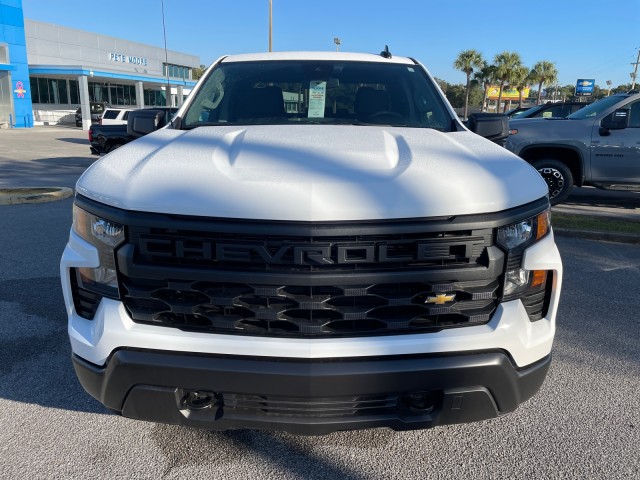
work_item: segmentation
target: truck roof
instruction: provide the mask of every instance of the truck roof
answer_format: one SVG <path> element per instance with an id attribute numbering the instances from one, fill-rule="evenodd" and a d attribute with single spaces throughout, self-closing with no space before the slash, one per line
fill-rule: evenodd
<path id="1" fill-rule="evenodd" d="M 225 57 L 222 61 L 223 63 L 257 61 L 272 61 L 295 60 L 324 60 L 353 61 L 366 62 L 389 63 L 415 65 L 415 61 L 406 57 L 393 56 L 390 58 L 385 58 L 380 55 L 361 53 L 339 52 L 310 52 L 300 51 L 298 52 L 272 52 L 232 55 Z"/>

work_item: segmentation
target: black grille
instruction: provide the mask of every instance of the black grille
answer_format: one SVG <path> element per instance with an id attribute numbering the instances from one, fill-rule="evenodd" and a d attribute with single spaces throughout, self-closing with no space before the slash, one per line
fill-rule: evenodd
<path id="1" fill-rule="evenodd" d="M 75 268 L 70 269 L 70 280 L 72 296 L 75 310 L 77 314 L 86 319 L 92 320 L 94 317 L 102 297 L 102 296 L 83 288 L 79 287 L 77 279 L 77 273 Z"/>
<path id="2" fill-rule="evenodd" d="M 298 225 L 280 222 L 254 224 L 242 222 L 172 218 L 157 228 L 150 222 L 128 226 L 127 242 L 117 252 L 121 297 L 133 322 L 178 328 L 182 330 L 226 334 L 309 337 L 380 335 L 431 332 L 445 328 L 471 326 L 488 322 L 496 308 L 505 255 L 493 244 L 493 229 L 446 230 L 434 228 L 433 222 L 413 221 L 350 226 L 330 224 Z"/>
<path id="3" fill-rule="evenodd" d="M 548 311 L 550 301 L 553 282 L 553 277 L 551 272 L 548 272 L 547 280 L 543 286 L 526 295 L 521 298 L 524 307 L 529 317 L 530 321 L 536 321 L 545 317 Z"/>
<path id="4" fill-rule="evenodd" d="M 476 325 L 488 322 L 496 306 L 498 280 L 485 280 L 443 283 L 411 283 L 323 286 L 318 287 L 202 282 L 139 281 L 123 279 L 124 303 L 133 320 L 140 323 L 170 326 L 186 330 L 225 333 L 308 336 L 313 335 L 341 335 L 407 333 L 439 330 L 447 327 Z"/>
<path id="5" fill-rule="evenodd" d="M 387 395 L 380 395 L 316 398 L 311 399 L 301 398 L 254 395 L 224 393 L 221 398 L 226 412 L 234 414 L 286 417 L 352 417 L 372 415 L 381 415 L 395 413 L 398 407 L 398 396 L 393 394 Z"/>

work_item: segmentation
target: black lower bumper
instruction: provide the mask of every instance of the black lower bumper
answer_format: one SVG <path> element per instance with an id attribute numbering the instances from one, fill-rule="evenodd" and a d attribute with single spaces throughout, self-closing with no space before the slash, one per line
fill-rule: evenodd
<path id="1" fill-rule="evenodd" d="M 513 410 L 538 391 L 546 376 L 551 360 L 550 356 L 525 369 L 516 369 L 507 355 L 499 351 L 450 356 L 403 356 L 349 359 L 309 360 L 224 356 L 141 350 L 118 350 L 102 368 L 73 355 L 75 370 L 85 390 L 109 408 L 131 418 L 216 430 L 243 428 L 276 430 L 315 435 L 344 430 L 378 427 L 406 430 L 489 419 Z"/>

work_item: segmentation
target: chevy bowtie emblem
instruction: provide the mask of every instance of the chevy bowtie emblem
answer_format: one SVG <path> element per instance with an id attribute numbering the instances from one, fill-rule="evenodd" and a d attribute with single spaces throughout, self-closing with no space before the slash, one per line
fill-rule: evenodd
<path id="1" fill-rule="evenodd" d="M 438 294 L 434 297 L 428 297 L 425 303 L 432 304 L 436 304 L 441 305 L 451 301 L 454 300 L 456 295 L 454 294 L 449 295 L 445 294 Z"/>

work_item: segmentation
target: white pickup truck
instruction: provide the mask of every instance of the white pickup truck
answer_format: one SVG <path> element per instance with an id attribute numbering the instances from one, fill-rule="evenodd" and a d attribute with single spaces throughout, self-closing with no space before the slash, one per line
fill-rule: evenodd
<path id="1" fill-rule="evenodd" d="M 72 231 L 60 265 L 75 370 L 84 388 L 110 409 L 127 417 L 218 430 L 245 428 L 283 430 L 300 434 L 323 434 L 339 430 L 380 427 L 402 430 L 487 419 L 512 411 L 538 391 L 549 369 L 563 269 L 550 224 L 547 184 L 528 163 L 464 127 L 425 68 L 415 60 L 384 53 L 380 55 L 344 53 L 276 53 L 228 56 L 214 62 L 170 124 L 96 161 L 77 182 Z M 160 113 L 131 112 L 129 129 L 140 134 L 156 130 Z M 471 121 L 473 131 L 496 138 L 507 129 L 501 118 L 478 118 Z"/>

